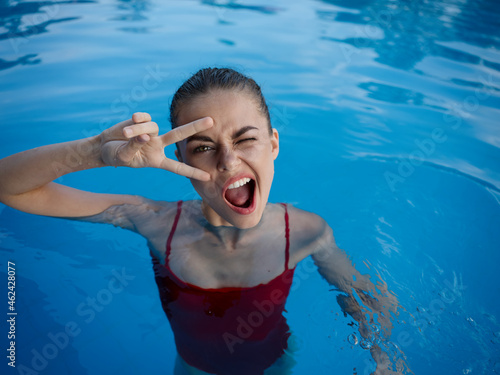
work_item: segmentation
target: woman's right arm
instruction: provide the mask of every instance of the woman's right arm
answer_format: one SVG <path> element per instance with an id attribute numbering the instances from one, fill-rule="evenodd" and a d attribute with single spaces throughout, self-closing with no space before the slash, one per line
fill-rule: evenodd
<path id="1" fill-rule="evenodd" d="M 96 136 L 79 140 L 40 147 L 9 156 L 0 160 L 0 202 L 22 211 L 40 215 L 62 217 L 79 217 L 95 215 L 114 205 L 142 203 L 143 198 L 131 195 L 91 193 L 52 182 L 63 175 L 82 170 L 107 166 L 150 167 L 165 169 L 187 177 L 203 180 L 207 180 L 211 177 L 205 172 L 182 163 L 166 158 L 164 152 L 165 147 L 211 127 L 214 122 L 208 117 L 177 128 L 162 135 L 158 135 L 158 127 L 147 113 L 135 113 L 131 119 L 117 124 Z"/>

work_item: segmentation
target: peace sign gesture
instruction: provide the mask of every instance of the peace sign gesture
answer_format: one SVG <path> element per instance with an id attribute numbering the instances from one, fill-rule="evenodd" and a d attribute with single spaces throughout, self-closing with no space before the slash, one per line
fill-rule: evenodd
<path id="1" fill-rule="evenodd" d="M 102 132 L 101 137 L 101 157 L 104 163 L 109 166 L 126 166 L 135 168 L 150 167 L 164 169 L 177 174 L 202 181 L 210 181 L 210 175 L 204 171 L 166 157 L 164 151 L 165 146 L 173 144 L 212 127 L 214 122 L 209 116 L 176 128 L 160 136 L 157 123 L 152 122 L 150 114 L 137 112 L 133 114 L 132 119 L 121 122 Z"/>

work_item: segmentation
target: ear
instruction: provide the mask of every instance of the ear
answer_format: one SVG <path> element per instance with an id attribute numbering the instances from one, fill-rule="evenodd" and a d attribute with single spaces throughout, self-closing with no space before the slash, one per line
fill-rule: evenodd
<path id="1" fill-rule="evenodd" d="M 279 135 L 278 131 L 274 128 L 272 129 L 273 133 L 271 137 L 271 141 L 273 160 L 275 160 L 276 159 L 279 153 Z"/>

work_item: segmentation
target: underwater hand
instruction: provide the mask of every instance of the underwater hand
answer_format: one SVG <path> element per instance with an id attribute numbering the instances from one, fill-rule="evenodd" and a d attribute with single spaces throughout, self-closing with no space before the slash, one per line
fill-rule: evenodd
<path id="1" fill-rule="evenodd" d="M 176 128 L 160 136 L 157 123 L 152 122 L 150 114 L 137 112 L 133 114 L 132 119 L 121 122 L 102 132 L 101 136 L 101 156 L 104 163 L 109 166 L 126 166 L 136 168 L 148 167 L 159 168 L 190 178 L 205 181 L 210 180 L 210 174 L 200 169 L 194 168 L 184 163 L 167 158 L 164 152 L 165 147 L 175 143 L 213 126 L 213 121 L 209 116 Z"/>

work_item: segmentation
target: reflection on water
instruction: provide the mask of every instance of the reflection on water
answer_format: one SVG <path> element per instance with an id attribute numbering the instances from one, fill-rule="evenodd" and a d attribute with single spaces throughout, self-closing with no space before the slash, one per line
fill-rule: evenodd
<path id="1" fill-rule="evenodd" d="M 498 263 L 498 230 L 500 138 L 497 125 L 500 115 L 500 8 L 496 0 L 437 1 L 341 0 L 300 2 L 251 0 L 149 1 L 132 0 L 0 2 L 0 27 L 2 90 L 1 104 L 7 124 L 16 123 L 36 145 L 55 141 L 44 125 L 58 121 L 54 129 L 70 124 L 85 130 L 99 128 L 99 121 L 137 110 L 155 110 L 164 129 L 169 96 L 185 75 L 206 64 L 238 66 L 255 76 L 279 112 L 275 122 L 284 140 L 273 192 L 279 192 L 275 199 L 290 198 L 326 217 L 354 257 L 371 260 L 387 282 L 394 287 L 408 311 L 396 332 L 411 333 L 413 342 L 404 348 L 411 364 L 425 371 L 437 368 L 456 373 L 496 369 L 500 373 L 498 358 L 500 329 L 494 313 L 499 311 L 494 265 Z M 335 359 L 348 352 L 338 352 L 351 333 L 342 331 L 345 325 L 335 301 L 309 302 L 312 292 L 303 282 L 302 297 L 291 310 L 292 319 L 314 323 L 304 328 L 300 353 L 321 357 L 320 362 L 337 371 Z M 29 247 L 44 249 L 33 260 L 45 265 L 52 254 L 69 251 L 62 242 L 81 237 L 66 224 L 57 227 L 64 237 L 51 231 L 25 231 L 44 220 L 30 220 L 5 209 L 0 217 L 10 239 Z M 122 261 L 123 247 L 100 237 L 86 242 L 71 258 L 71 271 L 77 275 L 94 270 L 96 260 L 110 267 Z M 2 150 L 21 151 L 28 141 L 7 125 Z M 156 90 L 146 90 L 143 79 L 148 66 L 163 73 Z M 157 321 L 134 319 L 154 335 Z M 18 246 L 2 239 L 9 255 L 17 254 Z M 368 368 L 349 351 L 359 374 Z M 317 320 L 324 336 L 307 335 Z M 75 285 L 73 293 L 84 299 L 90 292 Z M 152 348 L 164 343 L 164 336 L 150 342 Z M 324 324 L 326 309 L 335 318 Z M 151 285 L 133 294 L 138 299 Z M 111 177 L 102 184 L 116 185 Z M 66 137 L 64 129 L 54 136 Z M 43 89 L 46 96 L 32 92 Z M 433 138 L 435 129 L 443 132 Z M 87 134 L 79 129 L 72 134 Z M 383 178 L 390 174 L 392 183 Z M 181 199 L 176 190 L 171 195 Z"/>
<path id="2" fill-rule="evenodd" d="M 127 32 L 137 33 L 142 34 L 150 32 L 150 28 L 146 26 L 133 26 L 138 22 L 142 21 L 146 21 L 149 19 L 147 13 L 152 10 L 151 2 L 146 0 L 118 0 L 117 9 L 119 10 L 119 14 L 115 16 L 110 18 L 110 20 L 117 21 L 130 22 L 130 26 L 120 27 L 119 30 Z"/>
<path id="3" fill-rule="evenodd" d="M 499 156 L 500 139 L 495 131 L 500 105 L 500 10 L 496 1 L 463 2 L 454 0 L 445 2 L 343 1 L 322 1 L 323 6 L 315 12 L 324 26 L 319 40 L 339 52 L 340 58 L 335 72 L 341 87 L 328 95 L 343 124 L 345 135 L 343 143 L 353 158 L 370 156 L 383 159 L 395 165 L 387 168 L 401 177 L 405 172 L 397 171 L 398 165 L 412 159 L 418 165 L 427 162 L 468 175 L 473 179 L 484 180 L 483 186 L 500 184 L 500 175 L 494 165 Z M 432 132 L 443 132 L 442 142 L 433 142 Z M 434 143 L 432 147 L 424 150 L 418 145 Z M 478 157 L 487 151 L 491 158 Z"/>
<path id="4" fill-rule="evenodd" d="M 318 12 L 319 18 L 354 25 L 355 36 L 343 39 L 331 39 L 351 45 L 356 48 L 363 48 L 373 49 L 377 55 L 376 61 L 399 69 L 408 70 L 415 68 L 416 63 L 428 56 L 440 56 L 454 60 L 477 64 L 483 59 L 486 65 L 492 62 L 462 51 L 454 49 L 448 49 L 435 42 L 442 41 L 463 41 L 486 49 L 493 48 L 499 49 L 500 41 L 498 34 L 500 26 L 497 3 L 490 0 L 469 2 L 465 4 L 461 1 L 434 2 L 414 1 L 355 1 L 322 1 L 325 3 L 357 10 L 348 12 L 340 11 L 331 13 L 326 11 Z M 470 21 L 480 19 L 481 22 Z"/>
<path id="5" fill-rule="evenodd" d="M 14 46 L 16 38 L 26 38 L 48 32 L 47 27 L 53 23 L 57 23 L 71 21 L 79 19 L 79 17 L 75 17 L 57 18 L 60 10 L 60 6 L 66 4 L 89 3 L 94 3 L 94 1 L 85 0 L 75 1 L 56 1 L 52 2 L 48 1 L 40 2 L 22 2 L 11 4 L 11 1 L 0 1 L 0 27 L 8 30 L 0 35 L 0 40 L 9 39 Z"/>
<path id="6" fill-rule="evenodd" d="M 12 61 L 11 61 L 0 59 L 0 70 L 3 70 L 8 69 L 14 67 L 18 65 L 30 65 L 37 64 L 41 62 L 41 59 L 37 58 L 37 54 L 29 54 Z"/>
<path id="7" fill-rule="evenodd" d="M 275 14 L 279 11 L 284 9 L 282 8 L 265 5 L 256 5 L 242 4 L 238 1 L 231 0 L 223 2 L 218 1 L 214 0 L 202 0 L 201 3 L 207 5 L 217 8 L 233 10 L 246 10 L 258 12 L 264 14 Z"/>

